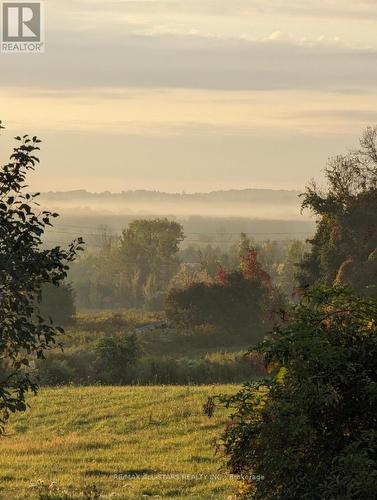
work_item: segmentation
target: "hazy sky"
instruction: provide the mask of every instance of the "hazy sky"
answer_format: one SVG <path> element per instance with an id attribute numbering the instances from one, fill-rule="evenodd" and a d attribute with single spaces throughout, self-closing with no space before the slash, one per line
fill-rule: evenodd
<path id="1" fill-rule="evenodd" d="M 319 177 L 329 155 L 339 153 L 356 146 L 359 134 L 366 125 L 377 123 L 377 4 L 375 0 L 67 0 L 46 0 L 46 53 L 42 55 L 0 54 L 1 87 L 0 94 L 0 118 L 8 127 L 0 139 L 0 159 L 5 160 L 13 135 L 29 132 L 43 138 L 42 166 L 33 178 L 32 186 L 40 190 L 88 189 L 117 191 L 141 188 L 174 191 L 206 191 L 216 189 L 255 187 L 301 188 L 310 177 Z"/>

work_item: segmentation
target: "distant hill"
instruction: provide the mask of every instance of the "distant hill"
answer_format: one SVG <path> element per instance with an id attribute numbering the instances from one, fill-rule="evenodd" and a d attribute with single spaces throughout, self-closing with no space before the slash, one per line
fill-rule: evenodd
<path id="1" fill-rule="evenodd" d="M 107 191 L 98 193 L 93 193 L 83 190 L 63 192 L 48 192 L 41 195 L 42 204 L 63 212 L 86 213 L 90 212 L 120 215 L 171 215 L 179 217 L 195 215 L 217 217 L 242 217 L 256 219 L 273 220 L 309 220 L 308 215 L 304 216 L 300 214 L 299 191 L 263 189 L 244 189 L 240 190 L 214 191 L 207 193 L 170 193 L 141 190 L 112 193 Z"/>

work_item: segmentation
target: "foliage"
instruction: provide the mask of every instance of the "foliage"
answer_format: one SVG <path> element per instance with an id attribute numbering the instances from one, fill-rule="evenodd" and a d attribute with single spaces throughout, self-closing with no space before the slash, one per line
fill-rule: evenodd
<path id="1" fill-rule="evenodd" d="M 129 379 L 129 371 L 133 371 L 133 369 L 142 356 L 142 348 L 136 335 L 132 334 L 116 338 L 106 337 L 100 340 L 95 348 L 96 360 L 96 371 L 99 382 L 116 383 L 122 384 Z"/>
<path id="2" fill-rule="evenodd" d="M 298 286 L 297 276 L 300 262 L 302 262 L 308 243 L 297 240 L 289 242 L 286 248 L 283 258 L 274 265 L 273 266 L 273 272 L 271 274 L 273 281 L 286 296 L 291 297 L 294 293 Z"/>
<path id="3" fill-rule="evenodd" d="M 179 248 L 179 243 L 184 239 L 182 226 L 176 222 L 165 219 L 155 219 L 153 220 L 136 220 L 129 224 L 128 228 L 123 232 L 120 243 L 120 259 L 127 267 L 129 273 L 135 283 L 135 296 L 136 300 L 142 295 L 147 301 L 152 299 L 156 293 L 166 290 L 167 285 L 176 272 L 179 266 L 177 255 Z"/>
<path id="4" fill-rule="evenodd" d="M 221 403 L 233 410 L 230 422 L 223 436 L 223 443 L 230 470 L 244 477 L 242 498 L 270 499 L 371 499 L 376 497 L 377 481 L 377 301 L 359 298 L 348 287 L 315 288 L 308 292 L 293 312 L 291 320 L 276 329 L 270 338 L 261 343 L 257 350 L 265 356 L 265 362 L 275 373 L 274 379 L 245 385 L 243 389 L 232 397 L 220 397 Z M 253 477 L 265 476 L 263 480 L 253 481 Z"/>
<path id="5" fill-rule="evenodd" d="M 193 326 L 208 324 L 231 329 L 249 328 L 262 323 L 267 313 L 266 303 L 268 303 L 272 293 L 272 285 L 270 277 L 262 268 L 257 259 L 255 251 L 250 251 L 247 255 L 241 258 L 240 270 L 228 272 L 220 266 L 214 282 L 202 282 L 194 283 L 183 289 L 172 289 L 168 296 L 166 310 L 168 319 L 174 324 Z"/>
<path id="6" fill-rule="evenodd" d="M 173 264 L 168 266 L 169 273 L 157 289 L 153 270 L 147 270 L 145 283 L 140 282 L 140 273 L 134 273 L 136 267 L 131 259 L 127 261 L 120 257 L 120 241 L 103 233 L 99 242 L 100 250 L 95 252 L 87 252 L 70 266 L 69 279 L 74 288 L 77 307 L 87 309 L 97 309 L 141 308 L 152 311 L 162 311 L 165 306 L 165 298 L 170 288 L 183 288 L 199 282 L 212 283 L 215 279 L 220 267 L 224 269 L 237 269 L 241 258 L 253 249 L 257 251 L 258 259 L 263 269 L 269 274 L 274 286 L 289 297 L 297 286 L 296 280 L 297 266 L 309 245 L 299 240 L 265 241 L 254 243 L 246 234 L 241 234 L 239 243 L 227 246 L 195 243 L 181 244 Z"/>
<path id="7" fill-rule="evenodd" d="M 82 242 L 81 238 L 73 243 L 65 250 L 57 246 L 51 249 L 45 249 L 42 244 L 42 237 L 46 228 L 58 214 L 38 209 L 36 201 L 38 194 L 25 193 L 25 183 L 27 175 L 39 160 L 35 155 L 38 150 L 40 141 L 35 136 L 31 139 L 26 135 L 15 139 L 18 143 L 8 163 L 0 169 L 0 357 L 2 364 L 0 383 L 0 432 L 11 412 L 26 410 L 25 395 L 28 390 L 37 391 L 37 386 L 26 371 L 32 358 L 44 358 L 44 352 L 54 345 L 56 335 L 63 330 L 53 325 L 42 316 L 37 303 L 41 301 L 43 288 L 47 283 L 58 287 L 67 276 L 68 264 L 73 261 Z"/>
<path id="8" fill-rule="evenodd" d="M 209 324 L 224 327 L 228 329 L 234 327 L 235 329 L 260 324 L 262 310 L 261 305 L 264 295 L 264 290 L 260 284 L 246 279 L 238 271 L 227 274 L 226 280 L 222 283 L 218 282 L 210 285 L 206 283 L 196 283 L 182 290 L 176 289 L 171 291 L 167 300 L 167 316 L 173 323 L 194 326 Z"/>
<path id="9" fill-rule="evenodd" d="M 37 363 L 39 383 L 43 386 L 53 386 L 65 384 L 87 385 L 92 384 L 147 384 L 164 383 L 168 384 L 201 383 L 225 383 L 234 382 L 241 383 L 248 379 L 260 376 L 265 372 L 260 360 L 244 355 L 249 345 L 262 336 L 262 328 L 251 328 L 246 331 L 234 332 L 230 335 L 225 329 L 208 326 L 187 329 L 182 327 L 168 328 L 163 315 L 139 310 L 114 312 L 79 313 L 73 326 L 69 327 L 60 339 L 64 347 L 64 352 L 54 351 L 48 354 L 47 359 Z M 108 361 L 97 355 L 98 345 L 109 339 L 116 345 L 131 335 L 136 335 L 138 344 L 142 349 L 142 357 L 118 370 L 115 361 L 117 353 L 112 360 L 109 355 Z"/>
<path id="10" fill-rule="evenodd" d="M 312 247 L 311 252 L 305 255 L 300 267 L 299 278 L 303 288 L 320 282 L 331 285 L 336 279 L 338 283 L 350 284 L 364 293 L 377 296 L 377 268 L 369 259 L 377 247 L 377 127 L 373 128 L 368 127 L 362 136 L 360 142 L 360 149 L 347 155 L 334 157 L 325 171 L 328 184 L 327 192 L 322 192 L 314 182 L 308 186 L 303 198 L 302 208 L 309 209 L 318 217 L 316 234 L 311 241 Z"/>
<path id="11" fill-rule="evenodd" d="M 149 310 L 162 310 L 164 306 L 165 295 L 171 280 L 178 271 L 180 263 L 178 257 L 179 244 L 183 239 L 183 233 L 182 226 L 176 222 L 158 218 L 135 220 L 129 223 L 119 239 L 103 236 L 101 248 L 97 255 L 88 254 L 75 265 L 70 276 L 74 284 L 80 307 L 86 307 L 97 308 L 144 307 Z"/>
<path id="12" fill-rule="evenodd" d="M 168 356 L 145 355 L 134 359 L 127 353 L 122 356 L 119 352 L 115 353 L 116 359 L 111 359 L 107 356 L 109 352 L 113 352 L 114 341 L 113 339 L 109 347 L 107 342 L 105 354 L 102 345 L 100 355 L 94 351 L 83 351 L 51 354 L 46 360 L 39 364 L 39 377 L 41 386 L 58 386 L 71 384 L 80 385 L 137 385 L 164 384 L 169 385 L 192 384 L 227 383 L 241 383 L 251 378 L 258 378 L 266 374 L 263 365 L 258 357 L 245 356 L 244 352 L 234 353 L 214 353 L 195 358 L 179 358 Z"/>
<path id="13" fill-rule="evenodd" d="M 209 274 L 202 264 L 191 264 L 183 263 L 180 267 L 176 275 L 175 275 L 170 283 L 170 288 L 178 288 L 180 289 L 188 287 L 196 283 L 200 283 L 204 282 L 208 283 L 213 282 L 213 278 Z"/>
<path id="14" fill-rule="evenodd" d="M 74 292 L 71 284 L 62 283 L 57 287 L 51 284 L 46 284 L 42 287 L 41 294 L 40 310 L 42 317 L 51 318 L 52 322 L 63 326 L 67 326 L 74 323 L 74 317 L 76 313 Z"/>
<path id="15" fill-rule="evenodd" d="M 271 278 L 267 272 L 263 268 L 257 257 L 257 252 L 254 250 L 250 250 L 245 256 L 241 256 L 240 269 L 243 275 L 247 280 L 260 283 L 264 289 L 272 293 L 272 287 L 273 289 Z"/>
<path id="16" fill-rule="evenodd" d="M 246 233 L 242 232 L 240 235 L 239 245 L 238 248 L 238 252 L 239 258 L 246 258 L 249 254 L 254 248 L 252 244 L 251 240 L 247 235 Z"/>

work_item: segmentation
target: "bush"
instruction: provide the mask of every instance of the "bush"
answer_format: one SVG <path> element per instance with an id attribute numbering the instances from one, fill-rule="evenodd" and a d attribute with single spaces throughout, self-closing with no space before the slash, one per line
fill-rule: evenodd
<path id="1" fill-rule="evenodd" d="M 209 284 L 205 283 L 195 283 L 184 289 L 175 289 L 171 290 L 167 299 L 167 306 L 166 311 L 168 319 L 173 323 L 188 326 L 198 326 L 208 324 L 226 328 L 243 328 L 250 325 L 259 324 L 262 320 L 263 306 L 266 295 L 266 290 L 259 281 L 246 279 L 242 273 L 237 271 L 228 274 L 224 281 Z"/>
<path id="2" fill-rule="evenodd" d="M 257 359 L 253 359 L 243 355 L 235 354 L 224 354 L 218 353 L 215 355 L 208 355 L 199 359 L 174 359 L 165 357 L 161 358 L 145 358 L 142 362 L 138 374 L 138 379 L 139 383 L 154 384 L 168 384 L 172 385 L 222 383 L 242 383 L 250 377 L 261 377 L 265 373 Z"/>
<path id="3" fill-rule="evenodd" d="M 71 285 L 64 283 L 57 287 L 51 284 L 45 284 L 42 288 L 42 299 L 40 305 L 40 311 L 43 317 L 51 318 L 54 323 L 64 326 L 72 325 L 74 322 L 74 317 L 76 313 L 74 293 Z"/>
<path id="4" fill-rule="evenodd" d="M 198 359 L 176 359 L 165 356 L 148 356 L 125 363 L 115 364 L 114 359 L 106 358 L 113 348 L 113 342 L 109 351 L 106 346 L 105 355 L 98 358 L 98 353 L 91 351 L 72 352 L 66 354 L 62 353 L 50 355 L 47 359 L 38 363 L 38 374 L 41 385 L 53 386 L 69 384 L 85 385 L 100 384 L 108 385 L 167 384 L 173 385 L 186 384 L 231 383 L 242 383 L 252 377 L 260 377 L 266 374 L 259 358 L 246 356 L 242 353 L 218 353 L 207 355 Z"/>
<path id="5" fill-rule="evenodd" d="M 230 470 L 245 477 L 240 498 L 272 499 L 375 499 L 377 485 L 377 301 L 359 298 L 346 288 L 337 287 L 328 289 L 320 288 L 308 292 L 294 311 L 292 320 L 279 328 L 257 350 L 265 356 L 266 365 L 275 370 L 274 379 L 245 385 L 239 393 L 231 397 L 219 397 L 221 403 L 234 410 L 222 439 Z M 209 416 L 213 411 L 213 400 L 205 406 Z M 253 477 L 264 476 L 264 480 L 254 481 Z"/>
<path id="6" fill-rule="evenodd" d="M 99 381 L 106 383 L 126 383 L 134 369 L 142 354 L 142 348 L 135 333 L 120 338 L 112 337 L 104 338 L 99 341 L 95 349 L 96 357 L 96 371 Z"/>

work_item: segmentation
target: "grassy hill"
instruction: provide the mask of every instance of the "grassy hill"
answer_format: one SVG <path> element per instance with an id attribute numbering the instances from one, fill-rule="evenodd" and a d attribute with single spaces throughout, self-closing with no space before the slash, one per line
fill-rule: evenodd
<path id="1" fill-rule="evenodd" d="M 0 499 L 28 499 L 53 500 L 86 498 L 91 499 L 108 498 L 127 499 L 158 498 L 181 499 L 225 499 L 236 492 L 236 483 L 223 471 L 219 471 L 220 456 L 215 456 L 214 440 L 218 438 L 227 419 L 226 412 L 220 411 L 211 420 L 202 415 L 202 406 L 208 395 L 235 392 L 236 386 L 215 386 L 88 387 L 82 388 L 68 387 L 42 390 L 38 396 L 29 398 L 31 408 L 26 413 L 13 418 L 5 436 L 0 438 Z"/>

